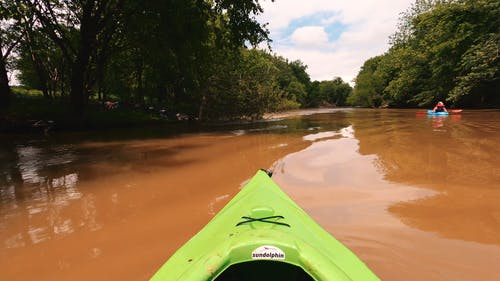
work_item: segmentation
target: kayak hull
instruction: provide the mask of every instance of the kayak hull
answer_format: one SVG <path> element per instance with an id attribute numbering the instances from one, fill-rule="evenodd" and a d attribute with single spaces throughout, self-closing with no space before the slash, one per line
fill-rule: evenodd
<path id="1" fill-rule="evenodd" d="M 435 112 L 432 110 L 428 110 L 427 113 L 430 116 L 447 116 L 450 114 L 447 112 Z"/>
<path id="2" fill-rule="evenodd" d="M 233 280 L 236 273 L 239 280 L 380 280 L 369 268 L 348 249 L 322 228 L 282 191 L 265 172 L 259 171 L 248 183 L 205 227 L 178 250 L 156 273 L 151 279 L 152 281 L 169 280 Z"/>

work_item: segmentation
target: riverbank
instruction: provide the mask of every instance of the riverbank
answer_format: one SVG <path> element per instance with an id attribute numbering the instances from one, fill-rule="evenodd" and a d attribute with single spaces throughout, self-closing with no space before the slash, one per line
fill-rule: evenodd
<path id="1" fill-rule="evenodd" d="M 0 113 L 0 133 L 46 133 L 54 131 L 66 131 L 97 130 L 113 128 L 120 128 L 144 126 L 153 126 L 172 123 L 185 119 L 184 116 L 177 116 L 162 109 L 156 109 L 152 107 L 134 107 L 123 105 L 118 103 L 93 101 L 88 104 L 83 118 L 76 121 L 68 101 L 63 99 L 46 99 L 36 95 L 31 96 L 25 94 L 21 95 L 16 95 L 9 108 Z"/>
<path id="2" fill-rule="evenodd" d="M 255 119 L 208 120 L 200 121 L 183 113 L 170 110 L 166 108 L 142 105 L 137 106 L 115 102 L 108 102 L 92 101 L 87 105 L 84 117 L 76 121 L 73 117 L 69 101 L 62 99 L 44 99 L 37 91 L 33 94 L 24 92 L 15 95 L 10 107 L 0 114 L 0 133 L 7 134 L 11 133 L 44 134 L 57 131 L 85 131 L 121 128 L 168 126 L 176 126 L 180 124 L 186 124 L 192 127 L 220 125 L 237 124 L 255 122 Z M 262 119 L 273 119 L 285 116 L 305 115 L 320 112 L 328 112 L 332 109 L 321 108 L 323 109 L 310 109 L 296 110 L 265 114 Z"/>
<path id="3" fill-rule="evenodd" d="M 90 130 L 96 130 L 112 128 L 117 128 L 141 126 L 148 126 L 161 124 L 165 124 L 169 120 L 162 120 L 153 116 L 146 114 L 135 112 L 131 110 L 118 110 L 110 112 L 92 110 L 87 112 L 83 121 L 77 122 L 68 117 L 70 114 L 32 114 L 28 113 L 20 114 L 8 114 L 4 117 L 0 117 L 0 133 L 36 133 L 38 132 L 47 133 L 51 131 L 67 131 Z"/>
<path id="4" fill-rule="evenodd" d="M 337 107 L 332 107 L 324 108 L 326 107 L 323 107 L 319 108 L 308 108 L 304 109 L 292 110 L 280 112 L 276 112 L 266 113 L 263 115 L 263 119 L 279 119 L 292 117 L 296 116 L 300 116 L 311 115 L 316 114 L 331 113 L 335 111 L 342 110 L 350 109 L 352 108 L 341 107 L 343 108 Z"/>
<path id="5" fill-rule="evenodd" d="M 135 106 L 114 102 L 106 102 L 92 101 L 87 105 L 84 117 L 77 122 L 73 117 L 68 101 L 63 99 L 46 99 L 39 95 L 31 95 L 25 93 L 16 95 L 9 109 L 0 115 L 0 133 L 5 134 L 15 133 L 40 134 L 47 134 L 57 131 L 89 131 L 119 128 L 178 126 L 190 127 L 193 129 L 206 128 L 259 122 L 258 120 L 248 118 L 216 120 L 205 120 L 201 121 L 182 113 L 176 112 L 165 108 L 149 106 Z M 349 107 L 321 107 L 317 108 L 308 108 L 265 113 L 260 120 L 264 121 L 316 114 L 324 114 L 342 110 L 353 110 Z"/>

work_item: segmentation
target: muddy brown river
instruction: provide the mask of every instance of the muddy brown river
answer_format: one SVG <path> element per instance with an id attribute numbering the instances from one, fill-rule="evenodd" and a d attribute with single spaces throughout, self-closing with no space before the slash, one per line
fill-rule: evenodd
<path id="1" fill-rule="evenodd" d="M 278 115 L 264 122 L 191 128 L 182 125 L 160 128 L 124 129 L 85 133 L 53 133 L 47 136 L 37 133 L 27 136 L 0 136 L 0 280 L 148 280 L 173 252 L 205 225 L 239 190 L 245 182 L 260 168 L 272 169 L 274 181 L 323 227 L 360 257 L 382 280 L 500 280 L 500 110 L 469 110 L 446 117 L 431 117 L 406 110 L 330 109 Z"/>

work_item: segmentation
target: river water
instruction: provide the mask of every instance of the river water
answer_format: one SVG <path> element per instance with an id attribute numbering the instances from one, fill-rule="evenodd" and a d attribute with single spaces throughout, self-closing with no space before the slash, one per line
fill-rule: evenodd
<path id="1" fill-rule="evenodd" d="M 436 118 L 406 110 L 328 109 L 287 114 L 253 124 L 223 125 L 191 129 L 185 127 L 127 129 L 85 133 L 36 134 L 28 136 L 0 136 L 0 280 L 148 280 L 172 253 L 200 229 L 237 193 L 244 183 L 260 168 L 273 169 L 273 179 L 323 227 L 353 251 L 383 280 L 500 280 L 500 146 L 500 110 L 480 110 Z"/>

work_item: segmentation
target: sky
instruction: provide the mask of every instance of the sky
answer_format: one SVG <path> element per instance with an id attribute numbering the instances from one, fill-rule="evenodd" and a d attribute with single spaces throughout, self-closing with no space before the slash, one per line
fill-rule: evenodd
<path id="1" fill-rule="evenodd" d="M 284 57 L 292 61 L 299 60 L 308 66 L 307 71 L 313 80 L 331 80 L 338 76 L 353 86 L 353 81 L 366 59 L 382 54 L 389 49 L 389 36 L 395 32 L 400 14 L 410 7 L 414 0 L 279 0 L 273 2 L 268 0 L 260 1 L 265 13 L 258 16 L 259 23 L 267 23 L 270 34 L 272 51 L 277 55 Z"/>

